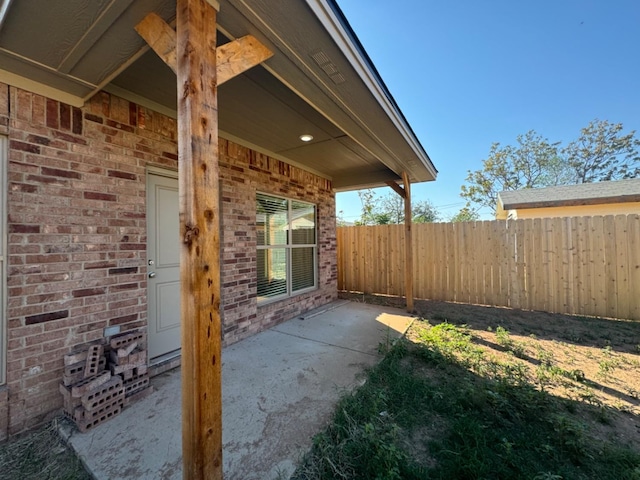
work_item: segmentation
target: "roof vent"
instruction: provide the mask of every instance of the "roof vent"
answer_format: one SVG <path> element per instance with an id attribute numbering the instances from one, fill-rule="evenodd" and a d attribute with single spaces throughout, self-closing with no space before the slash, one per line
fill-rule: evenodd
<path id="1" fill-rule="evenodd" d="M 317 64 L 337 86 L 338 85 L 346 81 L 345 77 L 339 72 L 338 68 L 330 59 L 325 52 L 321 50 L 317 50 L 309 54 Z"/>
<path id="2" fill-rule="evenodd" d="M 346 80 L 342 74 L 338 72 L 338 73 L 335 74 L 330 76 L 330 77 L 336 85 L 338 85 L 345 82 Z"/>

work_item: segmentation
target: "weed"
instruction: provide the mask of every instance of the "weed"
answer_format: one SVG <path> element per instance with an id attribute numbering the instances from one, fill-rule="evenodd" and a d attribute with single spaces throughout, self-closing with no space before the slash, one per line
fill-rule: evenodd
<path id="1" fill-rule="evenodd" d="M 565 478 L 560 475 L 554 474 L 550 472 L 540 472 L 542 473 L 538 473 L 534 478 L 533 476 L 533 480 L 563 480 L 563 478 Z"/>
<path id="2" fill-rule="evenodd" d="M 509 332 L 501 326 L 498 326 L 495 333 L 498 344 L 508 349 L 510 348 L 513 342 L 510 337 Z"/>
<path id="3" fill-rule="evenodd" d="M 377 349 L 379 354 L 384 355 L 389 352 L 391 346 L 393 342 L 393 338 L 391 335 L 391 328 L 387 327 L 386 331 L 386 335 L 384 341 L 380 342 Z"/>
<path id="4" fill-rule="evenodd" d="M 603 349 L 603 358 L 598 364 L 599 367 L 598 374 L 602 379 L 607 379 L 610 373 L 612 373 L 616 368 L 620 366 L 621 362 L 619 358 L 614 355 L 610 346 L 608 346 Z"/>
<path id="5" fill-rule="evenodd" d="M 589 404 L 597 406 L 602 406 L 602 402 L 599 398 L 590 387 L 585 387 L 579 391 L 579 398 L 583 401 Z"/>
<path id="6" fill-rule="evenodd" d="M 578 369 L 574 369 L 570 371 L 565 373 L 566 376 L 571 379 L 578 382 L 584 382 L 586 379 L 585 373 L 582 370 Z"/>
<path id="7" fill-rule="evenodd" d="M 563 414 L 550 415 L 550 421 L 553 425 L 553 429 L 557 436 L 557 441 L 564 452 L 576 458 L 585 453 L 585 426 L 571 418 Z"/>
<path id="8" fill-rule="evenodd" d="M 526 349 L 523 343 L 514 341 L 510 336 L 509 332 L 501 326 L 498 326 L 495 333 L 498 344 L 515 355 L 515 356 L 519 358 L 524 358 Z"/>
<path id="9" fill-rule="evenodd" d="M 554 356 L 553 352 L 546 350 L 539 345 L 537 348 L 537 358 L 541 364 L 547 367 L 551 367 L 554 363 Z"/>
<path id="10" fill-rule="evenodd" d="M 331 425 L 314 439 L 313 447 L 293 476 L 297 480 L 348 478 L 380 479 L 521 478 L 557 480 L 565 478 L 636 479 L 640 455 L 624 445 L 615 444 L 601 437 L 594 441 L 593 419 L 598 420 L 602 428 L 614 419 L 611 409 L 603 404 L 581 370 L 563 370 L 553 350 L 542 348 L 530 340 L 539 362 L 536 368 L 476 344 L 468 327 L 443 322 L 433 326 L 424 321 L 415 321 L 408 335 L 411 341 L 400 341 L 390 346 L 384 359 L 368 373 L 367 383 L 340 402 Z M 553 383 L 569 387 L 575 400 L 562 399 L 539 389 Z M 506 330 L 499 326 L 495 332 L 498 343 L 513 354 L 515 343 Z M 434 417 L 444 426 L 435 430 L 431 428 Z M 606 351 L 604 361 L 617 358 L 612 351 Z M 416 442 L 423 446 L 414 449 L 407 446 Z"/>

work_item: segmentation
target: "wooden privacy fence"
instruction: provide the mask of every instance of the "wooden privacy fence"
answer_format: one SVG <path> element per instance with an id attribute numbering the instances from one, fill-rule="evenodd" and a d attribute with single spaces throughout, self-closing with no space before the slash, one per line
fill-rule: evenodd
<path id="1" fill-rule="evenodd" d="M 609 216 L 551 218 L 477 222 L 413 224 L 413 280 L 414 297 L 418 298 L 586 315 L 631 319 L 640 319 L 640 215 L 619 215 Z M 382 225 L 378 226 L 342 227 L 337 228 L 338 262 L 338 287 L 343 290 L 394 295 L 404 295 L 404 225 Z"/>

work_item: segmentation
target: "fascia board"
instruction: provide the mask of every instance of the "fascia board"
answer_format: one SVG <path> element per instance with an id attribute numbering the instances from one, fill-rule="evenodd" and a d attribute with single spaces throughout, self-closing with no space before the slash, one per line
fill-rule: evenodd
<path id="1" fill-rule="evenodd" d="M 361 55 L 358 48 L 353 42 L 350 35 L 345 28 L 333 9 L 326 0 L 305 0 L 308 5 L 334 40 L 347 59 L 398 130 L 428 171 L 435 179 L 437 171 L 405 120 L 401 116 L 380 84 L 368 63 Z"/>

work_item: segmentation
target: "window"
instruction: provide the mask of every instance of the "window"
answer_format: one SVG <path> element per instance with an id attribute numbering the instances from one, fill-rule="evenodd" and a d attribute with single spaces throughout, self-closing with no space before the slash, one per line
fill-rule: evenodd
<path id="1" fill-rule="evenodd" d="M 256 205 L 257 209 L 256 221 L 257 235 L 257 294 L 259 302 L 283 298 L 316 288 L 316 252 L 317 248 L 316 227 L 316 207 L 312 204 L 257 193 Z"/>

